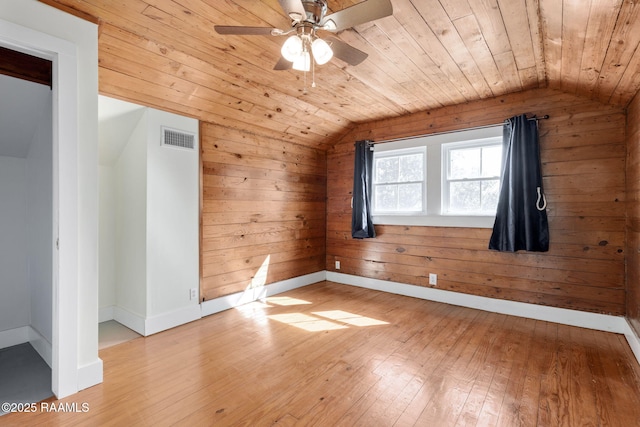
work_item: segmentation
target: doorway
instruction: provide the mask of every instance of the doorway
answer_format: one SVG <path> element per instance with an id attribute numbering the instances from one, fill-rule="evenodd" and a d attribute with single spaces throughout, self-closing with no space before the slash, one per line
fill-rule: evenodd
<path id="1" fill-rule="evenodd" d="M 79 211 L 79 154 L 78 131 L 89 129 L 78 122 L 78 118 L 86 115 L 79 111 L 78 105 L 87 105 L 87 96 L 81 98 L 77 89 L 85 87 L 79 76 L 86 76 L 78 71 L 77 45 L 43 32 L 0 19 L 0 46 L 52 62 L 52 106 L 53 178 L 52 182 L 53 228 L 55 235 L 55 244 L 52 248 L 52 292 L 51 371 L 52 392 L 60 399 L 87 387 L 102 382 L 102 362 L 97 356 L 97 344 L 93 356 L 91 343 L 79 346 L 78 331 L 91 333 L 79 323 L 79 301 L 86 300 L 85 294 L 79 292 L 78 280 L 82 272 L 79 268 L 79 242 L 88 255 L 82 259 L 91 259 L 91 247 L 85 243 L 92 238 L 78 235 Z M 44 12 L 31 8 L 25 16 L 28 20 L 43 20 Z M 83 291 L 91 291 L 90 273 L 83 276 L 88 282 Z M 15 340 L 24 338 L 11 331 L 8 338 Z M 79 366 L 79 352 L 83 357 L 83 365 Z M 54 27 L 63 25 L 52 19 Z M 81 32 L 85 37 L 90 36 L 90 31 Z M 24 3 L 16 3 L 19 9 Z M 29 3 L 37 8 L 37 3 Z M 65 29 L 71 25 L 66 23 Z"/>
<path id="2" fill-rule="evenodd" d="M 34 402 L 52 396 L 53 288 L 54 229 L 53 224 L 53 111 L 51 71 L 51 61 L 0 47 L 0 131 L 0 245 L 0 374 L 3 379 L 0 389 L 0 402 Z"/>

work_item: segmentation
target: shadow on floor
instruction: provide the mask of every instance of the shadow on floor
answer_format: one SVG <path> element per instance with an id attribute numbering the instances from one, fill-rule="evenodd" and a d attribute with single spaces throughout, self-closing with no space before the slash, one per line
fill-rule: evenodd
<path id="1" fill-rule="evenodd" d="M 0 349 L 0 402 L 17 403 L 36 403 L 52 396 L 51 381 L 51 369 L 41 357 L 29 343 L 25 343 L 14 346 Z M 6 414 L 0 408 L 0 416 Z"/>

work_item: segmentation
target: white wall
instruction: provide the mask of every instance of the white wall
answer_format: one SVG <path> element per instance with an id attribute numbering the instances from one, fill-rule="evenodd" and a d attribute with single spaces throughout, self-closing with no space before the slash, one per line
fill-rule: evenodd
<path id="1" fill-rule="evenodd" d="M 190 299 L 190 288 L 199 289 L 199 173 L 198 146 L 190 150 L 161 145 L 161 126 L 195 134 L 198 142 L 198 124 L 196 120 L 156 110 L 148 110 L 147 221 L 147 280 L 148 316 L 152 317 L 166 314 L 175 311 L 199 307 L 198 298 Z"/>
<path id="2" fill-rule="evenodd" d="M 129 136 L 127 142 L 114 166 L 115 175 L 115 202 L 114 208 L 116 230 L 115 239 L 116 256 L 115 260 L 116 268 L 116 306 L 142 318 L 146 317 L 147 294 L 146 255 L 147 170 L 147 122 L 145 113 L 139 120 L 137 125 Z"/>
<path id="3" fill-rule="evenodd" d="M 50 107 L 41 112 L 41 117 L 33 117 L 38 124 L 26 159 L 27 185 L 27 230 L 26 235 L 28 254 L 28 277 L 30 292 L 30 326 L 48 341 L 49 353 L 52 340 L 52 293 L 53 289 L 52 274 L 53 221 L 52 216 L 53 207 L 52 202 L 52 168 L 53 164 L 52 151 L 52 103 L 51 94 L 49 90 L 45 104 Z"/>
<path id="4" fill-rule="evenodd" d="M 59 281 L 53 283 L 59 295 L 54 308 L 52 385 L 57 397 L 63 397 L 102 381 L 102 363 L 98 356 L 97 264 L 98 232 L 97 112 L 98 70 L 97 25 L 72 16 L 34 0 L 1 0 L 0 6 L 0 44 L 23 49 L 28 52 L 42 52 L 45 57 L 54 58 L 54 145 L 60 157 L 55 157 L 54 181 L 59 182 L 58 193 L 54 193 L 54 203 L 60 210 L 54 221 L 58 221 L 62 248 L 57 253 Z"/>
<path id="5" fill-rule="evenodd" d="M 116 305 L 116 240 L 115 236 L 116 232 L 115 209 L 116 204 L 115 187 L 115 173 L 113 165 L 101 165 L 99 167 L 99 299 L 99 309 L 110 309 Z"/>
<path id="6" fill-rule="evenodd" d="M 112 318 L 144 335 L 149 335 L 200 318 L 200 307 L 198 298 L 199 278 L 199 169 L 197 146 L 192 150 L 161 146 L 161 127 L 193 133 L 198 141 L 198 124 L 197 120 L 100 96 L 100 149 L 101 155 L 100 224 L 100 304 L 102 321 Z M 196 298 L 190 298 L 190 289 L 196 289 Z M 116 272 L 113 278 L 107 273 L 108 268 Z"/>
<path id="7" fill-rule="evenodd" d="M 27 272 L 27 246 L 25 237 L 27 228 L 26 218 L 27 208 L 26 194 L 27 190 L 26 160 L 22 158 L 8 157 L 0 157 L 0 286 L 0 332 L 30 325 L 30 297 Z"/>

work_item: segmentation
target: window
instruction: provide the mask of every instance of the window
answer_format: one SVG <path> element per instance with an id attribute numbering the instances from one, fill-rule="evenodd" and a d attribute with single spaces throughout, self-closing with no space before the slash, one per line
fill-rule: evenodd
<path id="1" fill-rule="evenodd" d="M 500 140 L 495 139 L 470 143 L 466 142 L 443 144 L 442 148 L 443 166 L 442 194 L 444 214 L 495 215 L 499 194 L 502 145 Z"/>
<path id="2" fill-rule="evenodd" d="M 372 209 L 374 224 L 424 225 L 474 227 L 492 227 L 497 204 L 500 178 L 502 139 L 502 126 L 484 128 L 379 143 L 374 146 L 374 163 Z"/>
<path id="3" fill-rule="evenodd" d="M 374 212 L 396 214 L 417 213 L 425 211 L 425 191 L 426 187 L 425 176 L 425 166 L 426 152 L 424 148 L 397 150 L 386 152 L 374 157 L 374 187 L 373 208 Z"/>

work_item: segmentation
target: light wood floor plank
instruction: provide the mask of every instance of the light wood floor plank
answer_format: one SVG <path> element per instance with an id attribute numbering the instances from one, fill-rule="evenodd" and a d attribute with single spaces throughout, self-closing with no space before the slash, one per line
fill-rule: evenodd
<path id="1" fill-rule="evenodd" d="M 123 426 L 355 426 L 477 426 L 640 425 L 640 368 L 623 336 L 469 309 L 338 284 L 323 282 L 220 313 L 146 338 L 141 338 L 100 351 L 104 364 L 104 383 L 60 401 L 64 403 L 89 403 L 88 413 L 60 413 L 10 414 L 0 418 L 1 426 Z"/>

